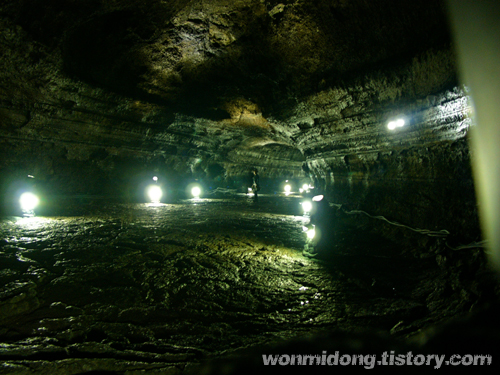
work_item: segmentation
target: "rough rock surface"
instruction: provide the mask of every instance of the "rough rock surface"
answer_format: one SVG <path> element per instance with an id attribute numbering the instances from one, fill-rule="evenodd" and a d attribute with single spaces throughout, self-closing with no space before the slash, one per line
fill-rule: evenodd
<path id="1" fill-rule="evenodd" d="M 459 86 L 443 4 L 435 1 L 417 1 L 406 4 L 393 1 L 266 2 L 260 1 L 151 1 L 145 2 L 85 2 L 37 1 L 5 2 L 0 11 L 2 27 L 1 90 L 0 94 L 2 195 L 10 202 L 18 179 L 32 174 L 46 194 L 96 194 L 121 195 L 130 199 L 144 179 L 156 174 L 162 176 L 171 189 L 182 189 L 191 180 L 203 181 L 207 188 L 226 187 L 245 190 L 250 167 L 256 166 L 271 192 L 286 178 L 297 184 L 307 181 L 315 184 L 336 203 L 386 217 L 416 228 L 446 229 L 461 243 L 480 241 L 467 135 L 472 122 L 466 88 Z M 387 128 L 388 121 L 404 117 L 406 126 L 392 131 Z"/>
<path id="2" fill-rule="evenodd" d="M 484 257 L 479 249 L 462 252 L 431 250 L 422 256 L 367 230 L 361 230 L 340 211 L 335 210 L 335 239 L 326 255 L 316 260 L 301 255 L 305 240 L 301 227 L 309 218 L 299 215 L 300 197 L 262 196 L 258 205 L 244 195 L 223 198 L 182 201 L 172 204 L 120 204 L 96 201 L 85 204 L 68 201 L 50 217 L 12 218 L 3 220 L 0 225 L 2 266 L 0 273 L 2 285 L 0 311 L 2 374 L 38 373 L 73 374 L 95 371 L 126 373 L 165 371 L 180 372 L 184 368 L 243 349 L 333 330 L 342 336 L 346 332 L 379 332 L 386 341 L 389 334 L 400 339 L 401 349 L 408 338 L 429 341 L 428 337 L 419 338 L 419 332 L 425 328 L 477 310 L 496 295 L 494 279 L 484 269 Z M 55 216 L 72 212 L 73 208 L 84 211 L 80 216 Z"/>

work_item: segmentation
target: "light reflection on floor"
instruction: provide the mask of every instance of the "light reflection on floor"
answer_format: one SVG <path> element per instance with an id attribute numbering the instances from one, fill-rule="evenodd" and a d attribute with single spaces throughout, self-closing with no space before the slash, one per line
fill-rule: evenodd
<path id="1" fill-rule="evenodd" d="M 301 254 L 306 239 L 302 227 L 309 219 L 301 214 L 300 197 L 261 195 L 257 204 L 247 197 L 215 198 L 159 203 L 121 204 L 102 201 L 87 206 L 66 204 L 64 216 L 0 219 L 0 275 L 2 306 L 10 305 L 0 316 L 0 336 L 11 343 L 13 350 L 29 340 L 34 353 L 43 353 L 47 339 L 63 351 L 69 345 L 98 347 L 103 351 L 124 350 L 133 361 L 147 361 L 141 346 L 154 346 L 158 352 L 166 353 L 174 346 L 186 355 L 198 351 L 216 352 L 264 343 L 277 338 L 287 338 L 326 328 L 355 329 L 362 326 L 404 332 L 415 330 L 439 317 L 439 308 L 430 313 L 425 306 L 425 300 L 441 281 L 438 268 L 433 260 L 416 260 L 398 256 L 397 250 L 338 223 L 329 259 L 308 259 Z M 404 320 L 410 311 L 413 320 Z"/>

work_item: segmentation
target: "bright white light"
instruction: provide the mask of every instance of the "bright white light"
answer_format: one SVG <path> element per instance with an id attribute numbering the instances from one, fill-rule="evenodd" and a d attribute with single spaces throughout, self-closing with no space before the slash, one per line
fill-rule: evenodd
<path id="1" fill-rule="evenodd" d="M 161 189 L 159 186 L 155 185 L 152 185 L 148 187 L 147 193 L 151 201 L 151 202 L 156 203 L 160 202 L 160 200 L 163 194 Z"/>
<path id="2" fill-rule="evenodd" d="M 195 198 L 199 198 L 201 194 L 201 188 L 197 186 L 196 186 L 191 189 L 191 193 Z"/>
<path id="3" fill-rule="evenodd" d="M 312 199 L 312 200 L 317 202 L 321 201 L 324 197 L 324 195 L 316 195 L 318 196 L 314 196 Z"/>
<path id="4" fill-rule="evenodd" d="M 158 181 L 158 177 L 156 176 L 155 176 L 152 178 L 155 182 Z"/>
<path id="5" fill-rule="evenodd" d="M 304 190 L 301 188 L 299 190 L 300 193 L 303 193 Z"/>
<path id="6" fill-rule="evenodd" d="M 302 201 L 302 207 L 304 211 L 304 213 L 310 212 L 312 209 L 312 202 L 308 201 L 304 201 L 303 203 Z"/>
<path id="7" fill-rule="evenodd" d="M 21 195 L 19 200 L 21 208 L 24 211 L 31 211 L 35 209 L 38 206 L 39 202 L 39 198 L 35 195 L 32 193 L 26 192 Z"/>
<path id="8" fill-rule="evenodd" d="M 403 127 L 405 125 L 405 121 L 402 119 L 397 119 L 399 120 L 391 121 L 387 124 L 389 130 L 393 130 L 397 128 L 398 127 Z"/>
<path id="9" fill-rule="evenodd" d="M 291 185 L 287 184 L 286 186 L 285 184 L 284 190 L 286 193 L 290 193 L 291 189 Z"/>
<path id="10" fill-rule="evenodd" d="M 309 185 L 307 184 L 303 184 L 302 189 L 306 191 L 309 189 Z"/>
<path id="11" fill-rule="evenodd" d="M 314 238 L 316 233 L 314 228 L 310 229 L 307 232 L 307 236 L 309 239 L 313 239 Z"/>

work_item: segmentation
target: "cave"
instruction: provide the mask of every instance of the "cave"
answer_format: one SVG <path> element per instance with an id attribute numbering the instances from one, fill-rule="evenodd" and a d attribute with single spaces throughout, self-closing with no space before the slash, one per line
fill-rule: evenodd
<path id="1" fill-rule="evenodd" d="M 499 340 L 498 309 L 498 194 L 497 105 L 482 105 L 484 101 L 499 99 L 499 56 L 480 51 L 498 51 L 498 4 L 491 2 L 428 0 L 204 0 L 5 0 L 0 3 L 0 368 L 2 374 L 191 374 L 288 373 L 372 370 L 417 373 L 438 368 L 458 371 L 495 370 Z M 473 136 L 493 122 L 482 144 Z M 20 199 L 31 193 L 31 207 Z M 257 170 L 258 189 L 252 188 Z"/>

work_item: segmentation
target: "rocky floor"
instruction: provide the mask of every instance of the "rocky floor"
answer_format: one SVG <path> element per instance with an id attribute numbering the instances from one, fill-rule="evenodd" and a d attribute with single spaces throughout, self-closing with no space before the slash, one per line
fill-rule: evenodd
<path id="1" fill-rule="evenodd" d="M 306 239 L 301 227 L 309 220 L 301 214 L 299 196 L 261 196 L 258 205 L 243 194 L 227 197 L 178 201 L 166 204 L 122 204 L 103 200 L 67 201 L 48 217 L 4 217 L 0 222 L 0 374 L 107 374 L 182 373 L 187 366 L 239 350 L 326 331 L 358 332 L 369 329 L 385 332 L 396 338 L 409 339 L 427 327 L 467 313 L 480 299 L 441 264 L 433 253 L 418 256 L 369 231 L 362 231 L 338 213 L 328 254 L 317 259 L 301 255 Z"/>

